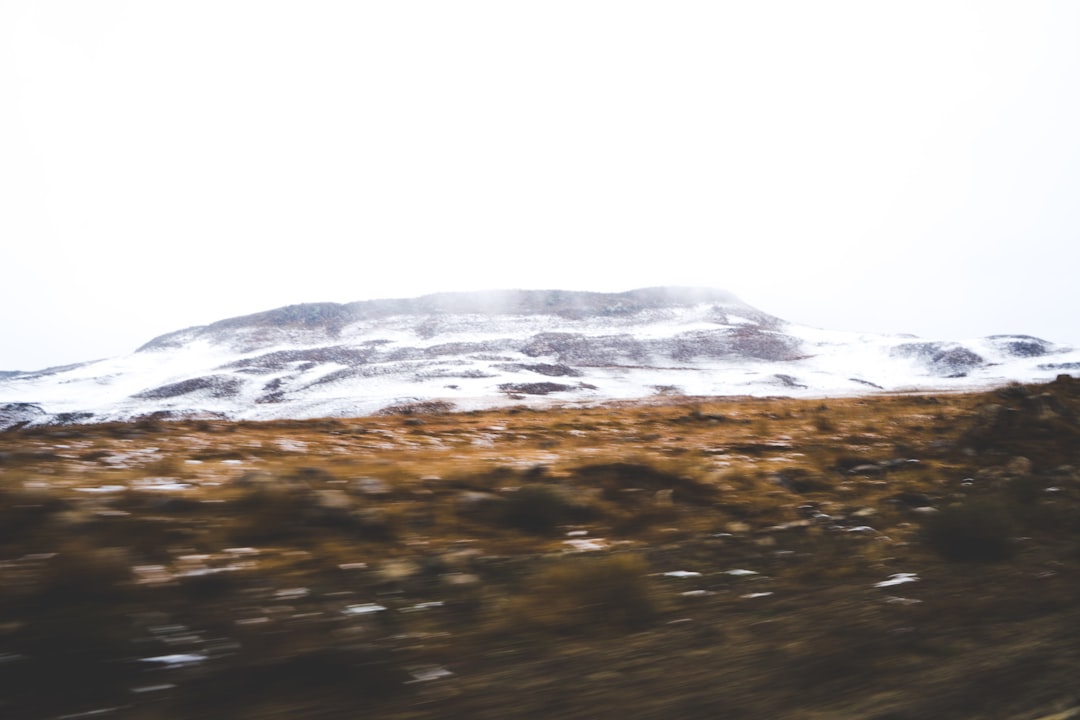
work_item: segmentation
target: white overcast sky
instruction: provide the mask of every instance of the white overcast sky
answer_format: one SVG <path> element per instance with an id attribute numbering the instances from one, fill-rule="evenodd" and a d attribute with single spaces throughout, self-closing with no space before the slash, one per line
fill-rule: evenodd
<path id="1" fill-rule="evenodd" d="M 1019 331 L 1080 344 L 1080 2 L 744 0 L 737 2 L 544 1 L 0 0 L 0 369 L 31 369 L 122 354 L 163 332 L 294 303 L 411 296 L 437 291 L 520 287 L 618 291 L 657 284 L 726 288 L 764 311 L 814 326 L 955 338 Z"/>

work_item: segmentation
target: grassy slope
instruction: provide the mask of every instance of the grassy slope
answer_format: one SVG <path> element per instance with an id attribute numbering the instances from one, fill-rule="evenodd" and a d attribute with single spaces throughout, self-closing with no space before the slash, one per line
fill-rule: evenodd
<path id="1" fill-rule="evenodd" d="M 523 409 L 476 413 L 273 423 L 173 423 L 28 429 L 0 434 L 0 715 L 43 719 L 111 707 L 109 718 L 446 718 L 1022 718 L 1076 703 L 1080 575 L 1080 380 L 1055 383 L 986 394 L 801 401 L 784 399 L 692 400 L 541 412 Z M 138 659 L 178 654 L 207 658 L 177 667 Z M 917 582 L 874 587 L 897 573 L 915 573 Z M 171 481 L 187 489 L 154 488 Z"/>

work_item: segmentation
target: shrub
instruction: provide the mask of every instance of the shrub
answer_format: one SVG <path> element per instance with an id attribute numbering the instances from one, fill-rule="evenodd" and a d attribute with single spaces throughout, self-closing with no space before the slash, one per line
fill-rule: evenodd
<path id="1" fill-rule="evenodd" d="M 521 488 L 509 496 L 503 508 L 502 520 L 505 525 L 526 532 L 540 534 L 549 534 L 555 531 L 558 526 L 568 521 L 571 515 L 571 505 L 558 490 L 541 485 L 529 485 Z"/>
<path id="2" fill-rule="evenodd" d="M 1013 521 L 1005 505 L 998 501 L 982 498 L 974 498 L 947 508 L 929 517 L 924 527 L 924 536 L 929 546 L 947 560 L 963 562 L 994 562 L 1006 560 L 1012 556 Z"/>
<path id="3" fill-rule="evenodd" d="M 31 535 L 46 525 L 55 514 L 70 507 L 68 503 L 45 493 L 28 490 L 18 490 L 10 491 L 0 490 L 0 543 L 15 542 L 19 541 L 26 542 Z"/>
<path id="4" fill-rule="evenodd" d="M 639 555 L 620 554 L 602 557 L 585 557 L 564 559 L 534 575 L 529 583 L 528 593 L 518 604 L 520 622 L 535 628 L 568 631 L 578 631 L 592 627 L 611 627 L 630 629 L 644 626 L 657 615 L 657 606 L 648 576 L 648 565 Z"/>
<path id="5" fill-rule="evenodd" d="M 648 464 L 632 462 L 614 462 L 582 466 L 574 470 L 575 475 L 584 482 L 601 488 L 606 500 L 621 501 L 626 498 L 625 489 L 636 489 L 654 492 L 661 490 L 671 490 L 675 501 L 680 503 L 709 504 L 715 497 L 715 487 L 706 482 L 687 474 L 654 467 Z"/>
<path id="6" fill-rule="evenodd" d="M 124 698 L 138 668 L 131 661 L 136 633 L 130 617 L 131 577 L 129 559 L 123 550 L 74 547 L 65 548 L 34 569 L 35 581 L 5 611 L 6 617 L 17 618 L 4 638 L 9 661 L 0 663 L 0 687 L 4 687 L 5 717 L 55 717 L 64 709 L 89 709 Z"/>
<path id="7" fill-rule="evenodd" d="M 257 658 L 245 657 L 238 662 L 215 673 L 198 676 L 180 691 L 179 705 L 190 713 L 200 717 L 267 717 L 278 714 L 281 705 L 291 706 L 303 716 L 308 718 L 311 706 L 323 706 L 328 702 L 370 702 L 402 692 L 410 676 L 389 648 L 373 644 L 354 645 L 334 644 L 319 648 L 289 650 L 284 647 L 270 650 L 268 657 Z"/>
<path id="8" fill-rule="evenodd" d="M 305 487 L 285 481 L 261 483 L 234 503 L 236 511 L 236 522 L 232 529 L 235 540 L 239 542 L 267 542 L 293 537 L 302 529 L 302 515 L 304 508 L 310 506 L 312 493 Z"/>

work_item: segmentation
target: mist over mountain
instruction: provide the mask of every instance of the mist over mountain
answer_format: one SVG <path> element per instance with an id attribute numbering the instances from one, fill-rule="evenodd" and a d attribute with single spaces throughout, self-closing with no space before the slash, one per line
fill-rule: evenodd
<path id="1" fill-rule="evenodd" d="M 847 395 L 900 390 L 966 388 L 1053 378 L 1057 373 L 1080 369 L 1080 353 L 1039 338 L 1022 335 L 998 335 L 961 342 L 830 331 L 792 324 L 744 303 L 729 292 L 701 288 L 646 288 L 621 293 L 521 290 L 468 293 L 442 293 L 407 299 L 293 305 L 156 336 L 129 355 L 38 371 L 0 374 L 0 428 L 29 424 L 130 420 L 144 417 L 257 419 L 359 416 L 373 413 L 476 409 L 506 404 L 585 403 L 679 395 Z"/>

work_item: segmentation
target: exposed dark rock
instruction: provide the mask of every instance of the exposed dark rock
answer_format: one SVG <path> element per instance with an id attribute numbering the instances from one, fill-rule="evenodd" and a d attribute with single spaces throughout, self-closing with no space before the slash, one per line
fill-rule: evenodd
<path id="1" fill-rule="evenodd" d="M 409 416 L 421 414 L 437 414 L 451 412 L 454 410 L 454 404 L 446 401 L 414 401 L 388 406 L 375 413 L 377 415 L 402 415 Z"/>
<path id="2" fill-rule="evenodd" d="M 981 356 L 963 347 L 949 349 L 934 355 L 930 362 L 930 367 L 935 373 L 952 377 L 961 377 L 985 363 Z"/>
<path id="3" fill-rule="evenodd" d="M 353 368 L 343 368 L 318 377 L 315 380 L 304 386 L 305 388 L 336 383 L 354 377 L 358 375 L 357 370 Z"/>
<path id="4" fill-rule="evenodd" d="M 0 430 L 4 430 L 10 428 L 20 426 L 46 415 L 46 411 L 39 405 L 32 403 L 23 403 L 12 403 L 0 404 Z"/>
<path id="5" fill-rule="evenodd" d="M 555 392 L 565 392 L 577 390 L 577 386 L 568 385 L 550 382 L 537 382 L 535 383 L 501 383 L 498 387 L 502 392 L 509 393 L 531 395 L 546 395 Z"/>
<path id="6" fill-rule="evenodd" d="M 713 331 L 701 331 L 679 334 L 671 342 L 659 341 L 673 359 L 684 361 L 699 358 L 720 358 L 738 356 L 762 360 L 784 361 L 797 359 L 801 354 L 801 348 L 798 340 L 778 332 L 765 330 L 752 326 L 743 326 L 735 328 Z"/>
<path id="7" fill-rule="evenodd" d="M 573 368 L 563 364 L 550 364 L 540 363 L 536 364 L 514 363 L 505 363 L 495 366 L 499 369 L 511 371 L 521 370 L 534 372 L 542 375 L 554 377 L 580 377 L 583 373 Z"/>
<path id="8" fill-rule="evenodd" d="M 189 409 L 187 410 L 160 410 L 132 417 L 132 422 L 148 422 L 186 420 L 225 420 L 229 419 L 228 415 L 223 413 L 197 409 Z"/>
<path id="9" fill-rule="evenodd" d="M 89 421 L 94 418 L 94 413 L 90 412 L 65 412 L 63 413 L 58 413 L 49 417 L 47 424 L 52 425 L 60 425 L 75 424 Z"/>
<path id="10" fill-rule="evenodd" d="M 780 361 L 794 360 L 801 356 L 801 348 L 798 340 L 778 332 L 760 330 L 755 327 L 743 327 L 682 333 L 670 339 L 640 340 L 630 335 L 588 336 L 576 333 L 543 333 L 534 336 L 520 351 L 531 357 L 555 356 L 560 364 L 572 364 L 582 366 L 613 365 L 644 365 L 661 358 L 684 362 L 700 359 L 741 357 L 761 360 Z"/>
<path id="11" fill-rule="evenodd" d="M 515 342 L 508 340 L 495 340 L 483 342 L 466 342 L 444 343 L 424 348 L 420 351 L 421 355 L 426 358 L 457 357 L 474 354 L 485 353 L 505 352 L 514 349 Z"/>
<path id="12" fill-rule="evenodd" d="M 1037 368 L 1044 370 L 1080 370 L 1080 362 L 1064 362 L 1062 363 L 1048 363 L 1040 364 Z"/>
<path id="13" fill-rule="evenodd" d="M 554 356 L 560 364 L 588 366 L 622 365 L 629 364 L 638 365 L 647 362 L 649 358 L 647 345 L 628 334 L 609 336 L 590 336 L 574 333 L 542 333 L 532 337 L 520 350 L 529 357 Z"/>
<path id="14" fill-rule="evenodd" d="M 263 387 L 263 394 L 254 400 L 258 404 L 277 403 L 285 401 L 285 393 L 283 389 L 285 382 L 284 378 L 276 378 L 266 383 Z"/>
<path id="15" fill-rule="evenodd" d="M 235 361 L 221 366 L 220 369 L 239 369 L 247 371 L 276 371 L 293 369 L 292 365 L 296 363 L 309 363 L 308 370 L 316 364 L 331 363 L 349 366 L 356 366 L 366 364 L 374 353 L 370 350 L 343 346 L 330 346 L 306 349 L 277 351 L 254 357 Z"/>
<path id="16" fill-rule="evenodd" d="M 987 338 L 1000 350 L 1013 357 L 1039 357 L 1047 354 L 1052 347 L 1051 343 L 1036 337 L 1024 335 L 994 335 Z"/>
<path id="17" fill-rule="evenodd" d="M 914 358 L 922 362 L 931 373 L 945 377 L 960 377 L 985 364 L 985 359 L 972 351 L 955 343 L 937 342 L 919 342 L 917 343 L 906 343 L 895 347 L 891 353 L 896 357 Z"/>
<path id="18" fill-rule="evenodd" d="M 212 398 L 225 398 L 232 397 L 238 394 L 243 385 L 242 381 L 233 377 L 216 375 L 199 377 L 169 384 L 134 394 L 130 397 L 142 399 L 164 399 L 176 397 L 206 390 Z"/>

